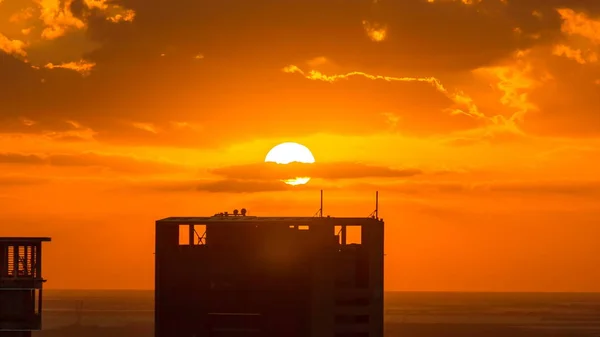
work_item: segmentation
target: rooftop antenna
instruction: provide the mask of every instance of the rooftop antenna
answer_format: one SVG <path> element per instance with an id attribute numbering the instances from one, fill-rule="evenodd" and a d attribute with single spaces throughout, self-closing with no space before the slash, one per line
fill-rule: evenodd
<path id="1" fill-rule="evenodd" d="M 379 219 L 378 214 L 378 204 L 379 200 L 378 195 L 378 191 L 376 191 L 376 201 L 375 216 L 376 219 Z"/>
<path id="2" fill-rule="evenodd" d="M 378 191 L 376 191 L 375 198 L 375 209 L 369 216 L 369 217 L 373 217 L 375 219 L 379 219 L 378 214 L 378 202 L 379 200 L 378 195 Z"/>
<path id="3" fill-rule="evenodd" d="M 323 190 L 321 190 L 320 193 L 320 208 L 315 215 L 316 216 L 323 217 Z"/>
<path id="4" fill-rule="evenodd" d="M 321 190 L 320 193 L 320 217 L 323 217 L 323 190 Z"/>

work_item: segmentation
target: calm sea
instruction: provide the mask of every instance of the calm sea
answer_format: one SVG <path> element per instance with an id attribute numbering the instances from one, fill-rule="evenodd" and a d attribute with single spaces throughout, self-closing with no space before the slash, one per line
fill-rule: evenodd
<path id="1" fill-rule="evenodd" d="M 600 336 L 600 293 L 444 293 L 422 292 L 386 292 L 385 308 L 386 336 L 454 336 L 458 337 L 473 336 Z M 153 291 L 72 291 L 46 290 L 44 298 L 44 329 L 53 329 L 74 324 L 104 326 L 124 326 L 132 324 L 153 324 Z"/>

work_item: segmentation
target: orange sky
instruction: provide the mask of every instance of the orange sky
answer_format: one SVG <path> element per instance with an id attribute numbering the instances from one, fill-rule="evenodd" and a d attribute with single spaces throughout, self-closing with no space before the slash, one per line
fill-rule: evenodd
<path id="1" fill-rule="evenodd" d="M 553 291 L 600 291 L 600 56 L 600 1 L 538 0 L 381 0 L 231 1 L 168 0 L 0 0 L 0 235 L 52 236 L 44 255 L 48 288 L 151 288 L 153 284 L 153 229 L 155 219 L 171 216 L 204 215 L 246 206 L 251 215 L 313 215 L 319 207 L 319 189 L 325 189 L 325 213 L 334 216 L 366 216 L 374 209 L 374 190 L 380 190 L 380 213 L 386 221 L 386 290 Z M 269 149 L 282 141 L 297 141 L 309 147 L 317 160 L 308 185 L 292 187 L 281 184 L 261 163 Z"/>

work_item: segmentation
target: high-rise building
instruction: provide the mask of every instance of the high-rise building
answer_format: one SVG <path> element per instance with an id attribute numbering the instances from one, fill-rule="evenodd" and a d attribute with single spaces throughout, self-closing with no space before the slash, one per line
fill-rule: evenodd
<path id="1" fill-rule="evenodd" d="M 366 218 L 314 217 L 263 217 L 249 216 L 244 211 L 205 217 L 172 217 L 156 221 L 155 256 L 155 337 L 245 336 L 280 337 L 383 337 L 384 222 L 375 216 Z"/>
<path id="2" fill-rule="evenodd" d="M 0 237 L 0 337 L 30 337 L 32 332 L 41 329 L 42 323 L 42 286 L 45 281 L 42 276 L 42 242 L 49 242 L 51 238 L 35 237 Z"/>

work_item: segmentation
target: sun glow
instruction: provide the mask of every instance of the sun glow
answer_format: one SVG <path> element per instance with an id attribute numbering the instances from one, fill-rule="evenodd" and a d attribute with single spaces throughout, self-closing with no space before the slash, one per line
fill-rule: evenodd
<path id="1" fill-rule="evenodd" d="M 314 163 L 315 161 L 314 157 L 310 150 L 306 146 L 292 142 L 285 142 L 273 147 L 266 156 L 265 162 L 273 162 L 279 164 L 288 164 L 293 162 L 308 163 Z M 306 184 L 310 179 L 310 177 L 294 177 L 296 178 L 281 180 L 290 185 L 297 185 Z"/>

